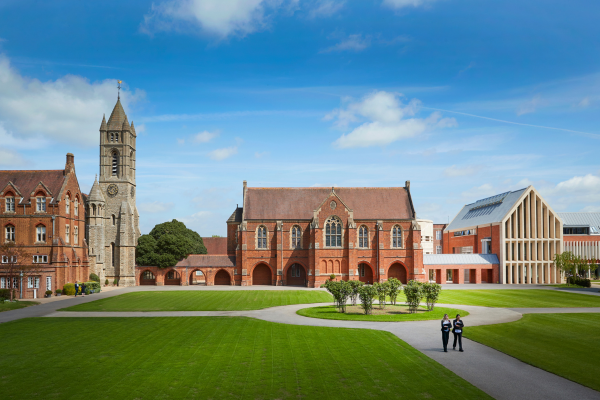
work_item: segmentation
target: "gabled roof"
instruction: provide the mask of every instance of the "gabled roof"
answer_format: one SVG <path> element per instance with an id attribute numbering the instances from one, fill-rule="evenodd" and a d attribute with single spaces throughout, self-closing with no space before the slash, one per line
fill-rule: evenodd
<path id="1" fill-rule="evenodd" d="M 600 212 L 563 212 L 558 214 L 563 221 L 563 227 L 595 227 L 598 232 L 600 232 Z"/>
<path id="2" fill-rule="evenodd" d="M 236 257 L 232 257 L 225 255 L 198 255 L 192 254 L 187 257 L 176 264 L 177 267 L 236 267 Z"/>
<path id="3" fill-rule="evenodd" d="M 228 219 L 226 222 L 229 223 L 238 223 L 242 222 L 243 207 L 237 207 L 236 209 Z"/>
<path id="4" fill-rule="evenodd" d="M 248 187 L 245 200 L 245 220 L 281 220 L 285 219 L 308 220 L 313 219 L 313 213 L 332 193 L 332 188 L 337 195 L 354 213 L 354 220 L 367 219 L 375 220 L 392 219 L 414 219 L 411 203 L 410 195 L 407 189 L 403 187 L 375 188 L 362 187 L 358 188 L 339 187 L 331 188 L 254 188 Z M 336 209 L 336 213 L 341 212 Z"/>
<path id="5" fill-rule="evenodd" d="M 20 191 L 23 197 L 22 202 L 29 204 L 31 195 L 41 182 L 54 196 L 59 194 L 66 179 L 66 176 L 63 170 L 5 170 L 0 172 L 0 188 L 5 188 L 10 181 Z"/>
<path id="6" fill-rule="evenodd" d="M 499 260 L 496 254 L 423 254 L 423 265 L 471 265 L 494 264 L 499 264 Z"/>
<path id="7" fill-rule="evenodd" d="M 497 223 L 501 222 L 506 215 L 528 188 L 524 188 L 516 191 L 502 193 L 494 196 L 482 199 L 470 204 L 465 205 L 448 226 L 446 227 L 445 231 L 453 231 L 485 224 Z"/>

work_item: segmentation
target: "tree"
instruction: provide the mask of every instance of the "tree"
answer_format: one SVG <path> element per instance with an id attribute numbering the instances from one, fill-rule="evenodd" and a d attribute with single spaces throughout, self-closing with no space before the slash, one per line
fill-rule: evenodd
<path id="1" fill-rule="evenodd" d="M 393 277 L 388 280 L 389 286 L 389 294 L 390 300 L 392 305 L 396 305 L 396 300 L 399 292 L 402 287 L 402 285 L 401 281 L 396 278 Z"/>
<path id="2" fill-rule="evenodd" d="M 359 294 L 359 290 L 362 285 L 364 285 L 364 283 L 360 281 L 356 280 L 348 281 L 348 282 L 351 288 L 351 292 L 350 292 L 349 296 L 351 300 L 351 304 L 356 307 L 356 301 Z"/>
<path id="3" fill-rule="evenodd" d="M 576 259 L 572 252 L 564 252 L 560 254 L 555 254 L 554 262 L 555 266 L 559 269 L 564 273 L 567 280 L 567 284 L 569 287 L 569 278 L 575 275 L 577 270 Z"/>
<path id="4" fill-rule="evenodd" d="M 346 313 L 346 305 L 348 297 L 353 289 L 349 283 L 349 282 L 341 280 L 342 281 L 336 281 L 330 280 L 325 282 L 322 286 L 326 288 L 330 292 L 334 298 L 337 307 L 342 313 Z"/>
<path id="5" fill-rule="evenodd" d="M 409 307 L 409 311 L 412 313 L 416 313 L 420 305 L 423 295 L 423 283 L 413 280 L 411 280 L 404 288 L 404 293 L 406 297 L 406 302 Z"/>
<path id="6" fill-rule="evenodd" d="M 10 298 L 11 302 L 16 296 L 16 291 L 20 289 L 20 298 L 22 298 L 22 284 L 30 278 L 38 277 L 44 269 L 42 264 L 36 264 L 32 263 L 32 254 L 27 251 L 25 247 L 18 245 L 14 242 L 6 242 L 0 246 L 0 258 L 2 262 L 0 264 L 0 273 L 6 277 L 8 281 L 7 283 L 8 289 L 12 289 Z"/>
<path id="7" fill-rule="evenodd" d="M 359 292 L 361 303 L 361 307 L 363 308 L 365 315 L 370 315 L 372 311 L 373 305 L 373 300 L 377 293 L 376 288 L 372 285 L 364 285 L 359 288 Z"/>
<path id="8" fill-rule="evenodd" d="M 380 309 L 384 309 L 386 304 L 386 298 L 389 293 L 389 286 L 390 286 L 388 282 L 384 282 L 382 283 L 374 283 L 373 285 L 376 289 L 380 307 Z"/>
<path id="9" fill-rule="evenodd" d="M 432 311 L 435 307 L 435 303 L 438 301 L 439 295 L 442 289 L 441 285 L 434 283 L 425 283 L 422 285 L 424 296 L 426 299 L 427 307 L 428 311 Z"/>
<path id="10" fill-rule="evenodd" d="M 138 240 L 138 244 L 136 248 L 136 262 L 138 265 L 151 266 L 157 266 L 161 268 L 171 267 L 175 265 L 190 254 L 206 254 L 207 251 L 199 234 L 187 228 L 185 224 L 174 219 L 170 222 L 166 222 L 155 226 L 149 234 L 141 236 Z"/>

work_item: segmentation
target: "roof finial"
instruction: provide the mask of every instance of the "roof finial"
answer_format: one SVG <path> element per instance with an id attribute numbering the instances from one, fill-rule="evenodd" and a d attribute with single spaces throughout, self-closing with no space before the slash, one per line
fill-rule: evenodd
<path id="1" fill-rule="evenodd" d="M 120 100 L 120 93 L 121 85 L 122 81 L 120 80 L 118 80 L 118 100 Z"/>

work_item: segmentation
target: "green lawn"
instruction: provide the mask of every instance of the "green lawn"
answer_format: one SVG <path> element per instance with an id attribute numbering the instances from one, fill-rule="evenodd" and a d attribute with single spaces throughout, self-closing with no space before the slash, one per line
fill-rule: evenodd
<path id="1" fill-rule="evenodd" d="M 429 312 L 424 308 L 420 312 L 412 314 L 407 313 L 409 308 L 404 305 L 396 305 L 398 306 L 387 305 L 385 309 L 389 314 L 376 314 L 381 312 L 376 304 L 373 310 L 373 315 L 365 315 L 363 311 L 358 309 L 345 313 L 340 313 L 335 306 L 326 306 L 307 308 L 298 310 L 297 314 L 308 317 L 325 319 L 342 320 L 369 321 L 378 321 L 383 322 L 402 321 L 441 320 L 446 313 L 453 318 L 458 314 L 464 317 L 470 314 L 466 311 L 452 308 L 435 307 L 434 310 Z"/>
<path id="2" fill-rule="evenodd" d="M 207 317 L 181 318 L 33 318 L 0 324 L 0 342 L 3 346 L 0 361 L 0 392 L 3 400 L 16 399 L 189 399 L 194 398 L 217 399 L 314 399 L 441 398 L 485 399 L 490 397 L 444 367 L 419 352 L 388 332 L 368 330 L 300 326 L 272 323 L 249 318 Z"/>
<path id="3" fill-rule="evenodd" d="M 40 304 L 39 302 L 29 301 L 16 301 L 14 302 L 6 302 L 0 303 L 0 312 L 13 310 L 23 308 Z"/>
<path id="4" fill-rule="evenodd" d="M 465 336 L 471 339 L 496 349 L 535 366 L 600 391 L 600 381 L 597 377 L 598 358 L 594 349 L 599 338 L 600 324 L 600 314 L 583 314 L 525 314 L 522 319 L 510 323 L 471 327 L 465 330 Z"/>
<path id="5" fill-rule="evenodd" d="M 597 296 L 553 290 L 525 289 L 502 289 L 480 290 L 442 290 L 440 297 L 438 302 L 442 304 L 455 304 L 492 307 L 507 308 L 544 308 L 555 307 L 559 308 L 570 307 L 600 307 L 600 296 Z M 399 296 L 398 301 L 405 301 L 404 297 Z"/>
<path id="6" fill-rule="evenodd" d="M 192 291 L 134 292 L 95 301 L 66 308 L 60 311 L 218 311 L 241 310 L 252 310 L 284 305 L 332 302 L 334 298 L 326 292 L 322 291 L 290 290 L 272 291 L 236 290 L 238 291 Z"/>

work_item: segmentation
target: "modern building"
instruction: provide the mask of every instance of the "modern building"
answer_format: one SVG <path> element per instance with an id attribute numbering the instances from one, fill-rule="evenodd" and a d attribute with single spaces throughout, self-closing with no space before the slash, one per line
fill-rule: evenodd
<path id="1" fill-rule="evenodd" d="M 423 250 L 423 254 L 435 254 L 434 240 L 434 236 L 433 221 L 425 219 L 417 219 L 417 223 L 419 224 L 421 231 L 421 242 Z"/>
<path id="2" fill-rule="evenodd" d="M 588 261 L 591 271 L 598 269 L 600 262 L 600 212 L 565 212 L 558 214 L 563 221 L 563 242 L 564 244 L 563 251 L 570 251 L 576 256 Z"/>
<path id="3" fill-rule="evenodd" d="M 444 254 L 493 254 L 498 257 L 497 272 L 493 267 L 492 280 L 499 283 L 517 284 L 534 283 L 555 283 L 561 281 L 561 275 L 553 263 L 554 255 L 562 252 L 563 230 L 563 223 L 560 217 L 532 186 L 520 190 L 503 193 L 465 205 L 444 231 L 443 246 Z M 467 264 L 456 264 L 456 270 L 469 270 L 463 274 L 470 277 L 474 268 Z"/>
<path id="4" fill-rule="evenodd" d="M 61 289 L 66 282 L 87 281 L 89 274 L 88 248 L 84 239 L 85 221 L 85 211 L 83 198 L 76 175 L 73 154 L 68 153 L 64 169 L 52 170 L 26 170 L 0 171 L 0 225 L 3 231 L 2 238 L 3 243 L 12 242 L 21 247 L 30 255 L 32 264 L 39 264 L 35 269 L 37 275 L 28 277 L 20 288 L 21 281 L 8 282 L 5 270 L 3 275 L 2 265 L 8 262 L 3 255 L 0 265 L 0 288 L 11 288 L 20 289 L 24 298 L 32 298 L 43 297 L 46 290 Z"/>
<path id="5" fill-rule="evenodd" d="M 135 265 L 135 248 L 140 235 L 138 211 L 136 205 L 136 133 L 133 121 L 130 125 L 119 98 L 108 121 L 103 117 L 100 128 L 100 176 L 95 181 L 86 202 L 86 236 L 90 251 L 91 270 L 99 276 L 101 280 L 118 281 L 119 286 L 132 286 L 136 284 Z"/>
<path id="6" fill-rule="evenodd" d="M 391 277 L 396 277 L 405 283 L 412 278 L 424 282 L 427 276 L 424 268 L 420 225 L 417 221 L 410 192 L 410 181 L 403 187 L 375 188 L 249 188 L 244 180 L 243 189 L 243 206 L 236 208 L 227 222 L 227 254 L 215 255 L 191 255 L 173 268 L 162 270 L 151 267 L 137 267 L 139 284 L 178 284 L 187 285 L 193 282 L 195 277 L 203 275 L 207 285 L 219 284 L 252 285 L 291 285 L 319 287 L 328 279 L 357 280 L 369 283 L 385 281 Z"/>

